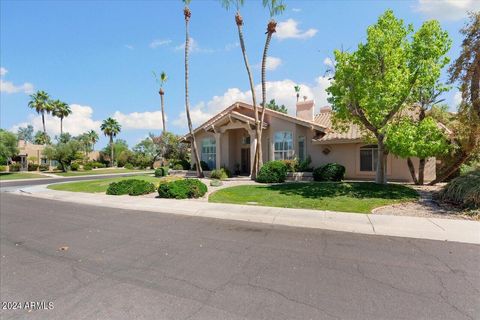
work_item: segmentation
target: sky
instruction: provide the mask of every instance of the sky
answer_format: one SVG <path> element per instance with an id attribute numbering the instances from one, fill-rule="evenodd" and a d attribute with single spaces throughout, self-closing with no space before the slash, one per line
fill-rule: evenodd
<path id="1" fill-rule="evenodd" d="M 64 130 L 75 136 L 91 129 L 101 134 L 99 128 L 101 121 L 109 117 L 117 118 L 123 129 L 117 137 L 126 140 L 131 148 L 150 133 L 160 134 L 162 126 L 158 85 L 152 72 L 166 71 L 168 80 L 164 87 L 167 130 L 181 135 L 187 132 L 184 93 L 184 54 L 185 26 L 182 1 L 178 0 L 138 1 L 16 1 L 0 0 L 0 127 L 15 132 L 20 127 L 32 124 L 36 130 L 41 129 L 41 117 L 28 107 L 29 95 L 38 90 L 45 90 L 53 98 L 69 103 L 73 113 L 64 120 Z M 278 18 L 277 32 L 271 42 L 267 64 L 267 97 L 287 106 L 292 115 L 295 111 L 295 93 L 292 86 L 300 84 L 302 96 L 315 99 L 317 109 L 328 104 L 326 92 L 335 49 L 354 50 L 366 37 L 366 28 L 374 23 L 385 10 L 392 9 L 396 16 L 418 29 L 425 20 L 438 19 L 453 41 L 449 55 L 453 61 L 458 56 L 462 39 L 459 29 L 467 22 L 467 10 L 480 10 L 480 1 L 472 0 L 352 1 L 315 1 L 285 0 L 286 9 Z M 213 115 L 236 101 L 250 102 L 248 79 L 239 45 L 233 10 L 227 11 L 215 0 L 192 0 L 191 7 L 190 35 L 192 43 L 190 59 L 190 104 L 193 123 L 199 125 Z M 260 65 L 269 15 L 258 0 L 247 0 L 242 12 L 246 45 L 255 80 L 256 90 L 260 90 Z M 47 116 L 47 132 L 52 136 L 59 135 L 60 119 Z M 454 111 L 459 101 L 458 90 L 454 88 L 443 97 Z M 103 147 L 108 141 L 103 136 L 98 145 Z"/>

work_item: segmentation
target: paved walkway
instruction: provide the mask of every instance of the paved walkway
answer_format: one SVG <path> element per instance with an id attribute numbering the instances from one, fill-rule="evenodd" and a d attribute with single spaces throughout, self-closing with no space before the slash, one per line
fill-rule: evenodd
<path id="1" fill-rule="evenodd" d="M 315 228 L 364 234 L 383 235 L 480 244 L 480 221 L 455 220 L 415 217 L 363 214 L 313 210 L 280 208 L 210 203 L 200 200 L 185 200 L 163 199 L 148 197 L 110 196 L 103 194 L 57 191 L 47 189 L 45 184 L 38 186 L 26 187 L 15 192 L 28 196 L 74 203 L 135 210 L 234 220 L 298 227 Z"/>

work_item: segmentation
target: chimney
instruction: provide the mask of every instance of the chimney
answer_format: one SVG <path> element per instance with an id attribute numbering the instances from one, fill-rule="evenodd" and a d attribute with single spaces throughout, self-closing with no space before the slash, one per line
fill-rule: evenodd
<path id="1" fill-rule="evenodd" d="M 314 100 L 304 100 L 306 101 L 301 101 L 297 102 L 296 107 L 296 117 L 303 120 L 312 121 L 314 120 L 314 110 L 315 104 Z"/>
<path id="2" fill-rule="evenodd" d="M 332 111 L 332 108 L 329 106 L 323 106 L 325 107 L 321 107 L 319 111 L 321 113 L 328 113 Z"/>

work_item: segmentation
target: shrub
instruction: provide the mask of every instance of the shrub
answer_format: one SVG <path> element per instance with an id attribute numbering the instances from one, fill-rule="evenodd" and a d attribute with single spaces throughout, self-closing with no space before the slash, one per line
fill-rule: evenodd
<path id="1" fill-rule="evenodd" d="M 191 167 L 190 162 L 184 159 L 179 159 L 175 160 L 172 160 L 170 164 L 174 170 L 190 170 Z M 180 165 L 183 168 L 179 169 L 175 169 L 175 167 L 179 168 Z"/>
<path id="2" fill-rule="evenodd" d="M 313 168 L 311 166 L 311 158 L 312 157 L 308 156 L 304 160 L 299 162 L 297 167 L 297 171 L 300 172 L 312 172 L 313 170 Z"/>
<path id="3" fill-rule="evenodd" d="M 49 165 L 47 164 L 42 164 L 39 166 L 39 170 L 42 171 L 48 171 L 49 169 Z"/>
<path id="4" fill-rule="evenodd" d="M 313 170 L 313 177 L 315 181 L 339 181 L 343 180 L 345 173 L 345 167 L 336 163 L 329 163 L 327 164 L 319 167 Z"/>
<path id="5" fill-rule="evenodd" d="M 92 168 L 105 168 L 106 166 L 105 164 L 97 161 L 94 161 L 87 164 L 90 164 Z"/>
<path id="6" fill-rule="evenodd" d="M 143 180 L 133 179 L 129 179 L 127 180 L 122 180 L 118 182 L 114 182 L 110 183 L 107 189 L 106 194 L 111 195 L 123 195 L 127 194 L 133 196 L 141 195 L 151 193 L 155 191 L 155 184 Z"/>
<path id="7" fill-rule="evenodd" d="M 231 178 L 232 177 L 232 173 L 231 172 L 228 168 L 224 167 L 220 168 L 225 172 L 228 178 Z"/>
<path id="8" fill-rule="evenodd" d="M 32 163 L 28 163 L 28 171 L 38 171 L 36 170 L 40 167 L 38 166 L 40 165 Z"/>
<path id="9" fill-rule="evenodd" d="M 178 164 L 174 164 L 172 168 L 174 170 L 189 170 L 187 169 L 183 169 L 185 168 L 181 165 L 183 164 L 176 163 Z"/>
<path id="10" fill-rule="evenodd" d="M 293 159 L 295 160 L 280 160 L 286 165 L 287 169 L 287 172 L 295 172 L 298 164 L 297 160 Z"/>
<path id="11" fill-rule="evenodd" d="M 56 170 L 64 171 L 63 170 L 63 168 L 61 164 L 60 163 L 56 166 Z"/>
<path id="12" fill-rule="evenodd" d="M 222 168 L 217 170 L 213 170 L 212 169 L 210 178 L 213 179 L 221 180 L 225 180 L 229 177 L 228 176 L 224 168 Z"/>
<path id="13" fill-rule="evenodd" d="M 286 164 L 282 161 L 269 161 L 264 164 L 261 168 L 257 177 L 257 182 L 264 183 L 277 183 L 284 182 L 286 178 L 287 174 L 287 168 Z"/>
<path id="14" fill-rule="evenodd" d="M 88 171 L 93 169 L 93 165 L 90 163 L 88 163 L 84 165 L 83 168 L 84 170 Z"/>
<path id="15" fill-rule="evenodd" d="M 443 189 L 438 196 L 439 200 L 445 202 L 454 204 L 467 209 L 480 209 L 480 168 L 479 170 L 475 170 L 458 177 L 450 181 Z"/>
<path id="16" fill-rule="evenodd" d="M 207 191 L 207 186 L 198 179 L 182 179 L 160 184 L 158 191 L 160 198 L 173 198 L 177 199 L 196 198 L 202 197 Z"/>
<path id="17" fill-rule="evenodd" d="M 3 165 L 0 165 L 0 172 L 5 172 L 7 169 L 7 167 Z"/>
<path id="18" fill-rule="evenodd" d="M 79 163 L 72 163 L 70 167 L 71 170 L 74 171 L 78 171 L 80 167 Z"/>
<path id="19" fill-rule="evenodd" d="M 203 161 L 200 162 L 202 170 L 205 171 L 209 171 L 210 169 L 207 163 Z M 195 163 L 192 168 L 192 170 L 196 170 L 196 163 Z"/>
<path id="20" fill-rule="evenodd" d="M 20 171 L 20 169 L 21 165 L 17 163 L 14 163 L 9 166 L 9 171 L 12 172 L 16 172 Z"/>
<path id="21" fill-rule="evenodd" d="M 163 177 L 168 175 L 168 172 L 169 168 L 167 167 L 160 167 L 156 169 L 154 173 L 155 177 Z"/>
<path id="22" fill-rule="evenodd" d="M 126 163 L 124 166 L 124 168 L 130 170 L 134 169 L 134 166 L 130 163 Z"/>
<path id="23" fill-rule="evenodd" d="M 215 179 L 213 180 L 211 180 L 210 185 L 210 186 L 214 187 L 218 187 L 223 185 L 222 181 Z"/>

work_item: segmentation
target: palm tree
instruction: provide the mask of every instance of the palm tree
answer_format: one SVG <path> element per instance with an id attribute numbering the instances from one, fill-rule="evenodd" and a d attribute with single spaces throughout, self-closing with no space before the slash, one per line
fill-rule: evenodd
<path id="1" fill-rule="evenodd" d="M 109 136 L 111 153 L 111 167 L 113 167 L 114 161 L 114 150 L 113 137 L 115 137 L 121 130 L 121 125 L 114 119 L 110 117 L 105 120 L 101 124 L 100 128 L 103 132 L 105 136 Z"/>
<path id="2" fill-rule="evenodd" d="M 261 74 L 262 92 L 262 110 L 260 119 L 260 123 L 263 123 L 264 119 L 265 111 L 267 103 L 266 92 L 266 64 L 270 42 L 273 35 L 276 31 L 277 22 L 275 21 L 274 17 L 284 11 L 287 6 L 283 4 L 283 0 L 263 0 L 263 6 L 268 8 L 270 16 L 270 20 L 267 26 L 267 35 L 262 58 Z M 260 133 L 257 139 L 257 145 L 255 158 L 259 169 L 262 164 L 262 148 L 261 144 L 262 134 L 262 126 L 260 126 Z"/>
<path id="3" fill-rule="evenodd" d="M 162 133 L 165 133 L 166 131 L 165 117 L 164 104 L 164 95 L 165 93 L 163 89 L 163 86 L 166 82 L 168 78 L 167 79 L 167 74 L 163 71 L 162 71 L 158 80 L 160 84 L 159 94 L 161 99 L 161 103 L 162 121 L 163 129 Z"/>
<path id="4" fill-rule="evenodd" d="M 191 16 L 191 12 L 189 8 L 190 0 L 182 0 L 185 5 L 184 9 L 185 27 L 185 37 L 186 35 L 185 44 L 185 106 L 187 119 L 189 130 L 190 135 L 192 140 L 192 151 L 194 155 L 194 158 L 196 165 L 197 176 L 201 178 L 204 177 L 200 162 L 197 146 L 190 115 L 189 100 L 189 91 L 188 87 L 189 73 L 189 62 L 188 58 L 189 54 L 189 44 L 190 40 L 189 33 L 189 21 Z"/>
<path id="5" fill-rule="evenodd" d="M 34 109 L 39 115 L 40 113 L 42 117 L 43 131 L 46 136 L 45 116 L 45 113 L 49 114 L 52 110 L 52 108 L 50 104 L 49 103 L 49 94 L 44 91 L 37 91 L 37 92 L 31 95 L 30 96 L 31 100 L 28 103 L 29 108 Z"/>
<path id="6" fill-rule="evenodd" d="M 97 141 L 98 143 L 99 137 L 96 131 L 92 130 L 91 130 L 87 132 L 87 134 L 89 138 L 89 140 L 92 146 L 92 150 L 94 150 L 94 147 L 96 143 Z"/>
<path id="7" fill-rule="evenodd" d="M 63 133 L 63 120 L 64 118 L 69 116 L 72 112 L 70 106 L 66 103 L 62 101 L 58 100 L 55 100 L 50 102 L 50 103 L 52 107 L 52 114 L 57 117 L 60 118 L 60 135 L 64 134 Z"/>
<path id="8" fill-rule="evenodd" d="M 252 96 L 252 102 L 254 110 L 255 124 L 256 134 L 258 138 L 260 133 L 259 131 L 260 129 L 258 117 L 258 110 L 256 100 L 256 96 L 254 88 L 254 82 L 247 55 L 243 33 L 243 18 L 240 13 L 240 7 L 244 4 L 244 0 L 221 0 L 222 5 L 228 10 L 232 4 L 236 6 L 235 22 L 237 26 L 240 44 L 243 56 L 245 66 L 249 80 L 249 83 Z M 251 173 L 251 178 L 255 180 L 258 169 L 257 163 L 255 160 L 252 164 Z"/>
<path id="9" fill-rule="evenodd" d="M 296 101 L 298 104 L 298 102 L 300 95 L 300 89 L 301 89 L 299 85 L 295 85 L 294 88 L 294 89 L 296 93 Z"/>

